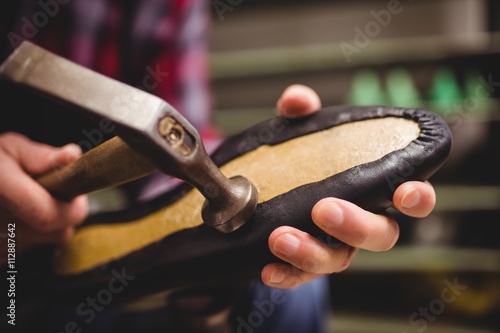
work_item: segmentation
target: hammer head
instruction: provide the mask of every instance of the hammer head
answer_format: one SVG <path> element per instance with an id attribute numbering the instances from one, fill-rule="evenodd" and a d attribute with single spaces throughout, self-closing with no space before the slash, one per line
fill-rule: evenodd
<path id="1" fill-rule="evenodd" d="M 258 203 L 258 192 L 254 185 L 246 178 L 241 176 L 236 176 L 229 179 L 228 186 L 221 197 L 217 198 L 215 197 L 211 200 L 207 199 L 204 204 L 202 210 L 202 216 L 204 223 L 208 224 L 220 231 L 224 233 L 229 233 L 243 226 L 251 217 Z"/>

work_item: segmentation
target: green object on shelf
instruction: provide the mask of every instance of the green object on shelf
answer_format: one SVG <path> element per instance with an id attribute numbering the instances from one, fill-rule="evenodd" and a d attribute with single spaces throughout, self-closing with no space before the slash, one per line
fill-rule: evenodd
<path id="1" fill-rule="evenodd" d="M 374 70 L 368 69 L 362 69 L 355 73 L 352 82 L 350 91 L 346 99 L 346 104 L 353 105 L 387 105 L 388 101 L 384 90 L 377 74 Z"/>
<path id="2" fill-rule="evenodd" d="M 441 67 L 436 71 L 429 95 L 431 105 L 434 107 L 434 111 L 440 113 L 448 115 L 460 111 L 463 94 L 454 74 L 449 68 Z"/>
<path id="3" fill-rule="evenodd" d="M 481 115 L 485 115 L 489 113 L 492 108 L 491 105 L 491 90 L 490 92 L 491 87 L 487 86 L 487 79 L 482 76 L 478 71 L 474 70 L 470 70 L 465 75 L 464 88 L 466 97 L 464 98 L 463 105 L 463 109 L 469 113 L 474 116 Z"/>
<path id="4" fill-rule="evenodd" d="M 407 70 L 402 67 L 396 67 L 389 72 L 386 81 L 386 89 L 389 100 L 391 105 L 405 107 L 417 107 L 421 106 L 420 98 L 419 93 L 414 84 L 412 78 L 410 74 Z"/>

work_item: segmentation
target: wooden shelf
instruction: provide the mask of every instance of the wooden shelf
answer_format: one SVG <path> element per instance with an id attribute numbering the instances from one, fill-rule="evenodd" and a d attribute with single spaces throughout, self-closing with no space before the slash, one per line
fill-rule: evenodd
<path id="1" fill-rule="evenodd" d="M 395 38 L 373 41 L 370 46 L 358 53 L 352 62 L 348 62 L 341 50 L 338 43 L 327 43 L 295 46 L 216 52 L 211 55 L 212 76 L 214 80 L 233 79 L 311 71 L 344 69 L 353 67 L 386 65 L 394 63 L 406 63 L 444 60 L 450 57 L 500 53 L 500 32 L 487 33 L 483 32 L 463 40 L 451 38 L 445 35 L 428 36 L 405 38 Z"/>
<path id="2" fill-rule="evenodd" d="M 408 321 L 402 318 L 386 316 L 374 316 L 366 313 L 362 314 L 335 312 L 329 317 L 329 325 L 331 332 L 340 333 L 397 333 L 417 331 L 415 327 L 410 325 Z M 429 325 L 425 330 L 426 333 L 495 333 L 496 331 L 492 329 L 484 328 L 467 327 L 459 326 L 455 323 L 444 323 L 446 324 Z"/>
<path id="3" fill-rule="evenodd" d="M 416 246 L 397 246 L 389 251 L 381 253 L 360 250 L 356 258 L 345 273 L 374 272 L 384 272 L 388 273 L 399 272 L 426 272 L 430 271 L 449 272 L 469 272 L 500 273 L 500 249 L 477 249 L 448 247 Z"/>
<path id="4" fill-rule="evenodd" d="M 456 212 L 476 210 L 500 210 L 500 186 L 482 186 L 450 185 L 438 185 L 433 187 L 435 187 L 436 195 L 439 199 L 436 204 L 434 212 L 438 213 L 445 212 Z"/>

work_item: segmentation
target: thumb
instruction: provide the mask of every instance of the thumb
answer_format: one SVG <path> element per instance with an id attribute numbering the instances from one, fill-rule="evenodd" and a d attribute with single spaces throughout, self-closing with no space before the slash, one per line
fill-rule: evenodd
<path id="1" fill-rule="evenodd" d="M 9 133 L 2 135 L 0 141 L 0 149 L 2 149 L 14 159 L 27 173 L 34 174 L 39 174 L 69 163 L 78 159 L 81 155 L 81 150 L 79 146 L 75 144 L 68 144 L 62 147 L 55 147 L 32 141 L 28 138 L 18 133 Z"/>
<path id="2" fill-rule="evenodd" d="M 43 164 L 46 164 L 39 167 L 46 167 L 41 172 L 47 171 L 51 169 L 56 169 L 62 166 L 66 165 L 75 161 L 82 155 L 82 151 L 78 145 L 71 143 L 58 148 L 53 148 L 52 154 L 49 154 Z"/>
<path id="3" fill-rule="evenodd" d="M 295 84 L 286 88 L 277 103 L 277 110 L 278 114 L 290 118 L 304 116 L 308 115 L 317 111 L 321 108 L 321 101 L 319 95 L 311 88 L 307 86 L 299 84 Z"/>

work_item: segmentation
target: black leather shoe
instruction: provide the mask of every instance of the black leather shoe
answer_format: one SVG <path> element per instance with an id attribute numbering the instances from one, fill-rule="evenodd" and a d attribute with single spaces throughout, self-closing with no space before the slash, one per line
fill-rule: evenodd
<path id="1" fill-rule="evenodd" d="M 270 253 L 267 243 L 269 234 L 279 226 L 288 225 L 302 230 L 324 241 L 334 241 L 311 222 L 311 210 L 315 203 L 324 197 L 338 197 L 352 202 L 370 211 L 381 212 L 391 206 L 393 193 L 397 186 L 408 180 L 424 181 L 434 174 L 447 158 L 453 140 L 445 120 L 425 110 L 380 106 L 355 107 L 347 106 L 328 107 L 305 118 L 287 119 L 278 117 L 254 126 L 235 136 L 229 138 L 212 154 L 212 158 L 227 176 L 242 175 L 248 178 L 259 190 L 259 203 L 251 220 L 235 232 L 223 234 L 202 223 L 200 212 L 204 197 L 186 184 L 150 202 L 122 211 L 94 216 L 84 223 L 69 243 L 56 251 L 54 258 L 54 274 L 51 285 L 55 292 L 74 295 L 88 295 L 90 291 L 105 288 L 113 281 L 119 288 L 119 281 L 127 284 L 125 292 L 119 297 L 132 298 L 180 288 L 223 284 L 241 281 L 258 276 L 265 263 L 280 261 Z"/>

